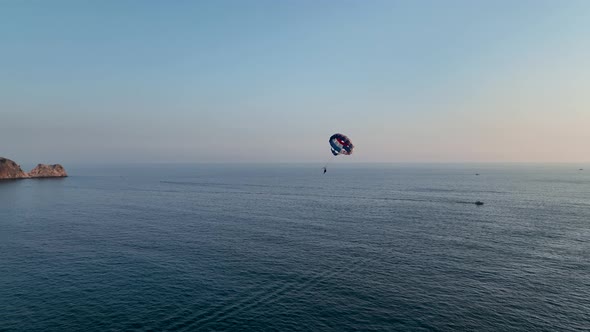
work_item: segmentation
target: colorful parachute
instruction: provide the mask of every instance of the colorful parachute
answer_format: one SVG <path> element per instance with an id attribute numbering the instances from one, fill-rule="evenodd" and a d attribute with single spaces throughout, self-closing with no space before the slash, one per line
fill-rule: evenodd
<path id="1" fill-rule="evenodd" d="M 330 137 L 329 142 L 331 146 L 331 152 L 336 156 L 341 154 L 345 155 L 349 155 L 353 153 L 354 146 L 348 137 L 340 133 L 336 133 Z"/>

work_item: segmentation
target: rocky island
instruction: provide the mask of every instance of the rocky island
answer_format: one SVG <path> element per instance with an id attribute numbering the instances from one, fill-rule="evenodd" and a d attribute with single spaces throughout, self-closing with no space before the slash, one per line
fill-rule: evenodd
<path id="1" fill-rule="evenodd" d="M 32 170 L 28 173 L 24 172 L 18 164 L 11 160 L 6 158 L 0 157 L 0 180 L 11 179 L 41 178 L 67 177 L 67 174 L 65 170 L 61 165 L 57 164 L 51 165 L 39 164 Z"/>

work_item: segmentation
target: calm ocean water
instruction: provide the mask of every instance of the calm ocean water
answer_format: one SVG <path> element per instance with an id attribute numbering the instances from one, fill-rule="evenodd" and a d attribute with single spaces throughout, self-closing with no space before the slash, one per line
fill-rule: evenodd
<path id="1" fill-rule="evenodd" d="M 198 331 L 221 330 L 268 331 L 571 331 L 590 330 L 590 166 L 574 165 L 348 165 L 335 162 L 324 176 L 319 165 L 148 165 L 93 168 L 69 167 L 70 178 L 0 182 L 0 331 Z M 486 202 L 482 207 L 472 204 L 478 200 Z"/>

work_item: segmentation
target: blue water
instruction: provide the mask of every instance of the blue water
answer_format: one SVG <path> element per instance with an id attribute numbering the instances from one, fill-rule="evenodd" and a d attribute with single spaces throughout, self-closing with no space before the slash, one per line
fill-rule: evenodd
<path id="1" fill-rule="evenodd" d="M 575 165 L 351 165 L 333 163 L 324 176 L 318 165 L 149 165 L 90 167 L 67 167 L 71 176 L 64 179 L 30 180 L 0 182 L 0 331 L 183 331 L 234 330 L 277 331 L 467 331 L 569 331 L 590 330 L 590 168 Z M 482 207 L 473 204 L 477 199 L 486 202 Z"/>

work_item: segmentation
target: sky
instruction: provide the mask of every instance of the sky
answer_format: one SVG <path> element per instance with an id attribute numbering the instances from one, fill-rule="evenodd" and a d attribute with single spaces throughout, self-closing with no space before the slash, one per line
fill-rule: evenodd
<path id="1" fill-rule="evenodd" d="M 499 0 L 491 1 L 394 1 L 304 1 L 134 1 L 130 0 L 80 1 L 0 0 L 0 155 L 22 163 L 306 162 L 324 162 L 332 157 L 327 139 L 337 131 L 350 137 L 356 147 L 353 156 L 338 156 L 344 162 L 590 162 L 590 1 Z"/>

